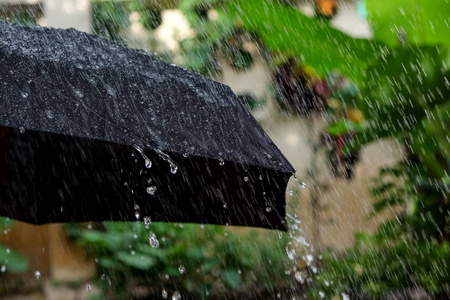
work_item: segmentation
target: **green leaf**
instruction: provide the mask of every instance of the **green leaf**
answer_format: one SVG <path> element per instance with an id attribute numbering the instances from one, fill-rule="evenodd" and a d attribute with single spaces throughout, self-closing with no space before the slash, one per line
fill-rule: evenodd
<path id="1" fill-rule="evenodd" d="M 156 262 L 152 257 L 144 255 L 137 253 L 134 255 L 130 254 L 132 253 L 124 252 L 120 252 L 116 254 L 117 259 L 129 266 L 140 270 L 144 270 L 145 271 L 150 269 L 157 264 L 156 263 Z"/>
<path id="2" fill-rule="evenodd" d="M 395 46 L 399 45 L 399 35 L 404 35 L 406 43 L 411 43 L 417 45 L 428 45 L 441 44 L 450 45 L 450 2 L 446 0 L 366 0 L 366 5 L 368 10 L 369 18 L 376 39 L 385 43 L 391 46 Z"/>
<path id="3" fill-rule="evenodd" d="M 303 63 L 310 66 L 321 76 L 327 75 L 332 70 L 336 69 L 357 83 L 361 83 L 365 69 L 376 59 L 375 53 L 379 51 L 380 47 L 376 42 L 365 39 L 355 39 L 332 27 L 328 23 L 318 19 L 308 17 L 292 7 L 280 5 L 277 1 L 247 0 L 237 0 L 233 1 L 227 1 L 222 10 L 233 16 L 237 24 L 250 31 L 256 32 L 268 48 L 277 53 L 282 53 L 287 57 L 294 56 L 300 58 Z"/>
<path id="4" fill-rule="evenodd" d="M 9 218 L 5 217 L 0 217 L 0 230 L 2 230 L 6 228 L 10 228 L 14 226 L 15 225 L 15 221 Z"/>
<path id="5" fill-rule="evenodd" d="M 237 270 L 233 269 L 228 269 L 221 272 L 221 277 L 222 279 L 228 287 L 232 289 L 236 289 L 239 285 L 241 281 L 241 277 Z"/>
<path id="6" fill-rule="evenodd" d="M 19 252 L 8 249 L 2 245 L 0 245 L 0 265 L 5 266 L 5 267 L 6 272 L 15 273 L 20 273 L 26 271 L 29 267 L 29 263 L 26 257 L 20 253 Z"/>

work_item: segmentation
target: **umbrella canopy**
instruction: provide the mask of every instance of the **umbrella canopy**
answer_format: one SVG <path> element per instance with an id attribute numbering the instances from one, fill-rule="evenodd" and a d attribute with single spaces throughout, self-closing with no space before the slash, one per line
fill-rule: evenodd
<path id="1" fill-rule="evenodd" d="M 285 230 L 285 189 L 294 169 L 234 94 L 229 87 L 175 66 L 167 64 L 141 50 L 131 49 L 119 44 L 72 29 L 64 30 L 40 27 L 32 27 L 0 22 L 0 214 L 33 223 L 116 220 L 134 220 L 149 217 L 154 221 L 186 222 L 253 226 Z"/>

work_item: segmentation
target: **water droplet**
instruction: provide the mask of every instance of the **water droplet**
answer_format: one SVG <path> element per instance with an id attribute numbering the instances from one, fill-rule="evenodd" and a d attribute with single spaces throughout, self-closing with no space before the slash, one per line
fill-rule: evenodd
<path id="1" fill-rule="evenodd" d="M 147 168 L 151 168 L 152 164 L 151 160 L 144 154 L 144 150 L 140 147 L 136 145 L 133 145 L 134 148 L 140 153 L 142 158 L 144 159 L 146 169 Z"/>
<path id="2" fill-rule="evenodd" d="M 156 150 L 155 150 L 159 157 L 165 161 L 166 161 L 169 163 L 170 167 L 170 171 L 172 174 L 176 174 L 178 169 L 177 165 L 176 165 L 170 157 L 170 156 L 165 153 L 162 151 L 158 149 Z"/>
<path id="3" fill-rule="evenodd" d="M 222 166 L 225 164 L 224 160 L 221 158 L 219 158 L 219 165 Z"/>
<path id="4" fill-rule="evenodd" d="M 239 268 L 238 273 L 238 274 L 242 274 L 242 272 Z"/>
<path id="5" fill-rule="evenodd" d="M 131 253 L 133 255 L 135 255 L 136 254 L 134 250 L 132 250 Z"/>
<path id="6" fill-rule="evenodd" d="M 147 227 L 148 226 L 151 224 L 151 218 L 147 216 L 145 217 L 144 218 L 144 223 Z"/>
<path id="7" fill-rule="evenodd" d="M 145 158 L 145 167 L 147 168 L 151 168 L 152 164 L 152 163 L 149 158 Z"/>
<path id="8" fill-rule="evenodd" d="M 263 176 L 261 175 L 259 175 L 259 180 L 263 180 Z"/>
<path id="9" fill-rule="evenodd" d="M 146 192 L 151 195 L 154 196 L 157 189 L 157 187 L 155 186 L 150 186 L 146 188 Z"/>
<path id="10" fill-rule="evenodd" d="M 268 206 L 267 205 L 266 210 L 267 212 L 271 212 L 272 208 Z"/>
<path id="11" fill-rule="evenodd" d="M 158 239 L 157 239 L 155 234 L 152 232 L 150 232 L 149 237 L 149 243 L 152 248 L 157 248 L 159 247 L 159 243 Z"/>
<path id="12" fill-rule="evenodd" d="M 307 273 L 304 271 L 296 271 L 294 275 L 295 280 L 300 283 L 302 284 L 306 282 L 305 281 L 307 277 Z"/>
<path id="13" fill-rule="evenodd" d="M 30 95 L 28 93 L 21 91 L 21 94 L 22 98 L 26 98 Z"/>
<path id="14" fill-rule="evenodd" d="M 101 279 L 103 282 L 106 278 L 106 275 L 105 274 L 101 274 Z"/>
<path id="15" fill-rule="evenodd" d="M 41 274 L 40 271 L 35 271 L 35 277 L 36 279 L 40 279 Z"/>
<path id="16" fill-rule="evenodd" d="M 162 291 L 162 297 L 163 299 L 167 299 L 168 297 L 168 293 L 164 288 Z"/>
<path id="17" fill-rule="evenodd" d="M 20 127 L 19 130 L 20 133 L 25 133 L 25 131 L 26 131 L 24 127 Z"/>
<path id="18" fill-rule="evenodd" d="M 286 251 L 287 255 L 290 260 L 294 260 L 295 258 L 295 253 L 296 255 L 295 249 L 292 249 L 292 250 L 287 247 L 286 246 Z"/>
<path id="19" fill-rule="evenodd" d="M 185 267 L 182 265 L 181 264 L 178 268 L 178 271 L 181 273 L 179 274 L 183 274 L 185 271 Z"/>
<path id="20" fill-rule="evenodd" d="M 248 182 L 249 181 L 249 177 L 245 176 L 244 179 L 245 182 Z"/>
<path id="21" fill-rule="evenodd" d="M 177 291 L 175 291 L 172 296 L 172 300 L 180 300 L 181 298 L 181 294 Z"/>
<path id="22" fill-rule="evenodd" d="M 86 286 L 86 291 L 91 292 L 92 290 L 92 288 L 91 283 L 87 283 Z"/>
<path id="23" fill-rule="evenodd" d="M 185 159 L 186 157 L 187 159 L 188 155 L 187 153 L 183 153 L 182 155 Z"/>
<path id="24" fill-rule="evenodd" d="M 301 182 L 300 185 L 301 188 L 305 189 L 307 187 L 305 182 Z"/>
<path id="25" fill-rule="evenodd" d="M 11 251 L 8 247 L 6 250 L 6 253 L 8 253 L 8 255 Z"/>
<path id="26" fill-rule="evenodd" d="M 4 265 L 2 265 L 0 269 L 0 270 L 3 274 L 6 270 L 6 266 Z"/>
<path id="27" fill-rule="evenodd" d="M 323 298 L 325 297 L 325 293 L 323 291 L 319 291 L 319 295 L 322 299 Z"/>
<path id="28" fill-rule="evenodd" d="M 53 111 L 49 110 L 46 110 L 46 114 L 47 118 L 52 119 L 54 119 L 54 115 Z"/>
<path id="29" fill-rule="evenodd" d="M 134 205 L 135 214 L 136 220 L 138 220 L 139 222 L 140 216 L 140 209 L 139 205 L 135 204 Z"/>

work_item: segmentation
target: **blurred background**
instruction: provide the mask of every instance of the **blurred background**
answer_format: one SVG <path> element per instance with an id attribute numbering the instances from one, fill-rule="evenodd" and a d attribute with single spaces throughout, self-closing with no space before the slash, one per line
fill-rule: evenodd
<path id="1" fill-rule="evenodd" d="M 167 62 L 176 64 L 230 86 L 297 170 L 286 191 L 289 233 L 268 230 L 192 224 L 120 223 L 58 224 L 35 226 L 3 218 L 0 225 L 0 296 L 4 299 L 367 299 L 450 299 L 450 212 L 449 208 L 450 128 L 450 86 L 449 82 L 450 6 L 449 1 L 369 0 L 127 0 L 120 1 L 76 0 L 0 0 L 0 19 L 25 24 L 76 29 L 101 36 L 134 48 L 141 48 Z"/>

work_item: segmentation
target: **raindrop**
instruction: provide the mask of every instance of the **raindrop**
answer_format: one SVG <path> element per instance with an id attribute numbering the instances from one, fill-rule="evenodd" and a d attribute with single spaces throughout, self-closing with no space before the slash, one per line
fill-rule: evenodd
<path id="1" fill-rule="evenodd" d="M 150 225 L 151 223 L 151 218 L 147 216 L 145 217 L 144 218 L 144 223 L 146 226 L 146 227 Z"/>
<path id="2" fill-rule="evenodd" d="M 136 253 L 133 249 L 131 252 L 132 255 L 135 255 Z"/>
<path id="3" fill-rule="evenodd" d="M 4 265 L 3 264 L 0 270 L 3 274 L 6 270 L 6 266 Z"/>
<path id="4" fill-rule="evenodd" d="M 167 299 L 168 297 L 168 293 L 164 288 L 162 291 L 162 297 L 163 299 Z"/>
<path id="5" fill-rule="evenodd" d="M 165 161 L 167 161 L 169 163 L 170 167 L 170 171 L 172 174 L 176 174 L 178 169 L 177 165 L 176 165 L 170 157 L 170 156 L 158 149 L 156 150 L 155 150 L 159 157 Z"/>
<path id="6" fill-rule="evenodd" d="M 53 111 L 49 110 L 46 110 L 46 114 L 47 118 L 52 119 L 54 119 L 54 115 Z"/>
<path id="7" fill-rule="evenodd" d="M 239 268 L 238 273 L 238 274 L 242 274 L 242 272 Z"/>
<path id="8" fill-rule="evenodd" d="M 30 95 L 28 93 L 21 91 L 21 94 L 22 98 L 26 98 Z"/>
<path id="9" fill-rule="evenodd" d="M 40 271 L 36 271 L 35 274 L 36 279 L 40 279 L 41 274 Z"/>
<path id="10" fill-rule="evenodd" d="M 263 176 L 261 175 L 259 175 L 259 180 L 263 180 Z"/>
<path id="11" fill-rule="evenodd" d="M 323 298 L 325 297 L 325 293 L 323 291 L 319 291 L 319 295 L 322 299 Z"/>
<path id="12" fill-rule="evenodd" d="M 106 278 L 106 275 L 104 274 L 101 275 L 101 279 L 103 282 Z"/>
<path id="13" fill-rule="evenodd" d="M 219 158 L 219 165 L 222 166 L 225 164 L 224 160 L 221 158 Z"/>
<path id="14" fill-rule="evenodd" d="M 154 196 L 157 189 L 157 187 L 155 186 L 150 186 L 146 188 L 146 192 L 151 195 Z"/>
<path id="15" fill-rule="evenodd" d="M 296 271 L 294 276 L 296 281 L 302 284 L 306 282 L 305 281 L 307 277 L 307 273 L 303 271 Z"/>
<path id="16" fill-rule="evenodd" d="M 172 296 L 172 300 L 180 300 L 181 298 L 181 294 L 177 291 L 175 291 Z"/>
<path id="17" fill-rule="evenodd" d="M 140 217 L 140 209 L 139 205 L 135 204 L 134 206 L 135 214 L 136 219 L 139 221 Z"/>
<path id="18" fill-rule="evenodd" d="M 185 267 L 182 265 L 181 264 L 178 268 L 178 271 L 181 273 L 179 274 L 183 274 L 185 271 Z"/>
<path id="19" fill-rule="evenodd" d="M 189 157 L 188 156 L 188 154 L 186 153 L 182 153 L 182 156 L 185 158 Z"/>
<path id="20" fill-rule="evenodd" d="M 267 205 L 266 210 L 267 212 L 271 212 L 272 208 L 268 206 Z"/>
<path id="21" fill-rule="evenodd" d="M 147 168 L 151 168 L 152 164 L 150 160 L 151 159 L 145 158 L 145 167 Z"/>
<path id="22" fill-rule="evenodd" d="M 86 286 L 86 291 L 91 292 L 92 290 L 92 288 L 91 283 L 87 283 Z"/>
<path id="23" fill-rule="evenodd" d="M 290 260 L 294 260 L 295 258 L 295 253 L 296 255 L 295 249 L 292 249 L 292 250 L 288 248 L 286 248 L 286 252 L 288 257 Z"/>
<path id="24" fill-rule="evenodd" d="M 152 232 L 150 232 L 149 237 L 149 243 L 152 248 L 157 248 L 159 247 L 159 243 L 158 239 L 157 239 L 155 234 Z"/>
<path id="25" fill-rule="evenodd" d="M 300 185 L 301 188 L 305 189 L 307 187 L 305 182 L 301 182 Z"/>
<path id="26" fill-rule="evenodd" d="M 244 179 L 245 182 L 248 182 L 249 181 L 249 177 L 247 176 L 245 176 Z"/>
<path id="27" fill-rule="evenodd" d="M 134 148 L 140 153 L 142 158 L 144 159 L 146 169 L 147 168 L 151 168 L 152 164 L 151 160 L 145 155 L 143 149 L 140 147 L 136 145 L 133 145 Z"/>
<path id="28" fill-rule="evenodd" d="M 20 127 L 19 130 L 20 133 L 25 133 L 25 131 L 26 131 L 24 127 Z"/>
<path id="29" fill-rule="evenodd" d="M 11 250 L 9 248 L 5 250 L 7 251 L 6 252 L 9 254 Z"/>

